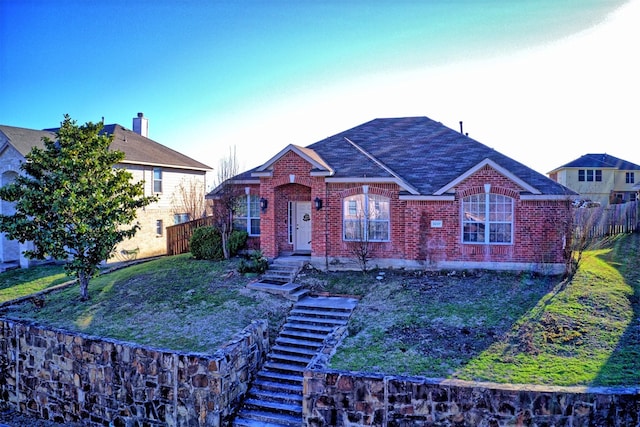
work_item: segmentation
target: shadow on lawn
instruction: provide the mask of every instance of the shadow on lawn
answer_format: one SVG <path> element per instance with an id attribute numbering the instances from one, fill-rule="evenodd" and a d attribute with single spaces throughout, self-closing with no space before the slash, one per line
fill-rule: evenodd
<path id="1" fill-rule="evenodd" d="M 508 332 L 519 319 L 532 310 L 545 295 L 560 285 L 561 277 L 546 277 L 524 274 L 481 271 L 469 272 L 401 272 L 387 271 L 383 280 L 367 279 L 375 284 L 360 302 L 349 327 L 350 338 L 340 347 L 331 362 L 332 368 L 438 377 L 448 377 L 462 369 Z"/>
<path id="2" fill-rule="evenodd" d="M 627 284 L 632 288 L 633 292 L 628 296 L 629 302 L 633 310 L 633 316 L 626 329 L 622 335 L 615 349 L 594 381 L 595 384 L 602 385 L 640 386 L 640 234 L 634 233 L 613 240 L 612 251 L 603 257 L 612 267 L 616 268 Z M 629 384 L 629 378 L 633 378 L 633 384 Z"/>

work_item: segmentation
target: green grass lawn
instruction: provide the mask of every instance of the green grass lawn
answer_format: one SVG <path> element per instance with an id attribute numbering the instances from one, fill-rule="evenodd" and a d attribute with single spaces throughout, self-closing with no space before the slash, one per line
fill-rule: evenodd
<path id="1" fill-rule="evenodd" d="M 35 268 L 10 270 L 0 274 L 0 303 L 20 298 L 59 284 L 63 283 L 71 279 L 66 275 L 62 266 L 58 265 L 44 265 Z"/>
<path id="2" fill-rule="evenodd" d="M 522 275 L 480 273 L 466 277 L 404 277 L 399 280 L 370 281 L 371 285 L 360 305 L 351 326 L 352 334 L 338 350 L 331 362 L 332 368 L 501 382 L 565 385 L 640 385 L 640 285 L 639 234 L 621 236 L 611 240 L 603 247 L 585 252 L 577 273 L 570 281 Z M 327 279 L 325 286 L 332 287 Z"/>
<path id="3" fill-rule="evenodd" d="M 570 282 L 561 285 L 548 294 L 532 309 L 519 319 L 505 337 L 488 348 L 457 373 L 462 378 L 491 380 L 501 382 L 606 385 L 640 385 L 640 284 L 639 235 L 617 237 L 609 242 L 606 247 L 585 253 L 576 274 Z"/>
<path id="4" fill-rule="evenodd" d="M 455 378 L 499 382 L 565 385 L 640 385 L 640 234 L 617 237 L 584 254 L 577 272 L 572 280 L 521 273 L 469 272 L 376 271 L 368 273 L 304 271 L 298 279 L 317 292 L 359 295 L 361 299 L 349 325 L 349 336 L 331 360 L 331 368 L 369 372 Z M 275 337 L 292 303 L 275 296 L 246 290 L 245 286 L 251 279 L 236 273 L 237 261 L 214 262 L 193 260 L 188 254 L 157 259 L 97 277 L 90 282 L 90 301 L 81 302 L 77 285 L 47 294 L 41 309 L 29 301 L 2 309 L 0 315 L 31 320 L 57 327 L 174 350 L 212 352 L 255 318 L 269 319 L 271 339 Z M 38 267 L 0 274 L 0 301 L 14 298 L 68 280 L 60 267 Z"/>
<path id="5" fill-rule="evenodd" d="M 90 301 L 80 302 L 78 285 L 46 295 L 43 308 L 39 308 L 29 301 L 6 309 L 4 315 L 14 318 L 31 320 L 55 327 L 157 347 L 183 351 L 212 352 L 255 319 L 268 318 L 273 338 L 283 322 L 291 303 L 270 295 L 246 290 L 245 286 L 251 279 L 236 273 L 237 261 L 214 262 L 192 259 L 189 254 L 159 259 L 135 265 L 99 276 L 91 280 L 89 288 Z"/>

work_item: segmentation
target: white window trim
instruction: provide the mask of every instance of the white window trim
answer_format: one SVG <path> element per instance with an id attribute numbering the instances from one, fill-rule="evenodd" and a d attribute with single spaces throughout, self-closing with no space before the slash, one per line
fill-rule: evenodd
<path id="1" fill-rule="evenodd" d="M 260 236 L 260 233 L 256 234 L 252 233 L 251 221 L 256 219 L 260 221 L 260 208 L 258 207 L 256 212 L 257 216 L 251 216 L 255 213 L 251 209 L 251 198 L 252 196 L 247 189 L 246 191 L 245 189 L 246 195 L 244 198 L 244 202 L 246 203 L 246 215 L 238 216 L 234 215 L 234 219 L 242 219 L 246 221 L 246 227 L 245 231 L 247 232 L 249 236 L 254 237 Z M 254 198 L 259 196 L 253 195 Z"/>
<path id="2" fill-rule="evenodd" d="M 366 184 L 363 188 L 363 193 L 356 194 L 343 198 L 342 203 L 343 210 L 342 217 L 343 226 L 342 237 L 345 242 L 361 241 L 359 238 L 350 239 L 346 237 L 346 223 L 353 221 L 352 219 L 348 220 L 345 217 L 345 200 L 355 196 L 364 196 L 363 207 L 365 210 L 362 221 L 364 221 L 363 230 L 364 235 L 362 241 L 373 242 L 391 242 L 391 199 L 385 196 L 378 196 L 383 197 L 388 200 L 389 214 L 389 219 L 385 220 L 370 220 L 369 217 L 370 213 L 369 212 L 370 205 L 368 187 Z M 387 226 L 387 239 L 369 239 L 369 221 L 376 222 L 386 222 Z"/>
<path id="3" fill-rule="evenodd" d="M 515 206 L 514 199 L 508 196 L 493 193 L 494 195 L 501 196 L 507 199 L 511 200 L 511 211 L 510 213 L 511 221 L 490 221 L 490 194 L 490 186 L 485 186 L 485 204 L 484 237 L 483 241 L 464 241 L 465 224 L 475 224 L 479 221 L 465 221 L 465 201 L 469 196 L 463 198 L 461 205 L 461 231 L 460 238 L 462 244 L 491 245 L 514 245 L 514 212 Z M 511 224 L 510 231 L 510 242 L 490 242 L 490 229 L 491 224 Z"/>
<path id="4" fill-rule="evenodd" d="M 160 194 L 163 193 L 163 171 L 161 167 L 154 167 L 152 173 L 152 192 L 156 194 Z M 159 183 L 160 189 L 160 191 L 156 191 L 156 183 Z M 160 172 L 159 173 L 159 179 L 156 179 L 156 171 Z"/>

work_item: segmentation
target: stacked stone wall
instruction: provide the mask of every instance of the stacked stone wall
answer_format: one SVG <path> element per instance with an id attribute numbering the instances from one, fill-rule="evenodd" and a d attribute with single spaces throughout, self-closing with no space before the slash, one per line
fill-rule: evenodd
<path id="1" fill-rule="evenodd" d="M 616 388 L 529 386 L 472 382 L 411 377 L 372 375 L 326 370 L 306 371 L 304 378 L 304 426 L 383 426 L 387 427 L 434 426 L 635 426 L 640 425 L 640 387 Z"/>
<path id="2" fill-rule="evenodd" d="M 28 415 L 59 422 L 81 422 L 90 426 L 212 426 L 227 425 L 268 352 L 268 330 L 266 321 L 255 321 L 222 348 L 212 355 L 176 352 L 145 347 L 119 341 L 102 339 L 0 318 L 0 399 L 19 412 Z"/>

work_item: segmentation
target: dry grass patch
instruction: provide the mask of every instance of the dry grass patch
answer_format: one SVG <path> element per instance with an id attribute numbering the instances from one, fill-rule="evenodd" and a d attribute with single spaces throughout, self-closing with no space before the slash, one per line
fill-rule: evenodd
<path id="1" fill-rule="evenodd" d="M 216 262 L 192 259 L 188 254 L 156 260 L 130 267 L 97 277 L 90 282 L 90 301 L 80 302 L 76 286 L 46 296 L 44 306 L 40 308 L 29 302 L 9 307 L 4 312 L 5 316 L 33 321 L 55 327 L 157 347 L 185 351 L 212 352 L 255 319 L 269 319 L 271 338 L 275 337 L 291 305 L 289 301 L 259 292 L 247 291 L 245 287 L 252 279 L 236 273 L 237 260 Z"/>

